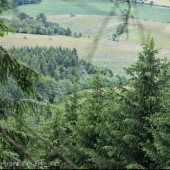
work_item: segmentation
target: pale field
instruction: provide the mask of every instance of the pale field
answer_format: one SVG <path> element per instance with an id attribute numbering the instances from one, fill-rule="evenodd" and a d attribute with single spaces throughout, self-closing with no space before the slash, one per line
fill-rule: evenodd
<path id="1" fill-rule="evenodd" d="M 73 32 L 82 33 L 84 38 L 85 37 L 89 37 L 88 36 L 93 38 L 97 35 L 100 35 L 101 40 L 102 39 L 111 40 L 112 36 L 116 29 L 117 25 L 122 23 L 120 19 L 117 17 L 110 17 L 94 15 L 89 16 L 87 15 L 77 15 L 74 17 L 70 17 L 70 15 L 61 15 L 59 16 L 50 16 L 49 15 L 48 20 L 59 23 L 61 26 L 66 27 L 70 27 Z M 147 40 L 146 39 L 149 33 L 154 39 L 156 44 L 162 48 L 170 48 L 170 23 L 155 22 L 151 21 L 130 19 L 129 22 L 129 35 L 127 40 L 126 34 L 120 37 L 120 41 L 125 41 L 134 43 L 140 45 L 143 41 L 143 39 Z M 107 25 L 105 25 L 103 30 L 99 32 L 100 27 L 101 28 L 102 24 L 106 19 L 107 21 Z"/>
<path id="2" fill-rule="evenodd" d="M 154 4 L 159 5 L 170 6 L 170 1 L 168 0 L 145 0 L 145 2 L 149 3 L 151 1 L 155 2 L 154 3 Z"/>

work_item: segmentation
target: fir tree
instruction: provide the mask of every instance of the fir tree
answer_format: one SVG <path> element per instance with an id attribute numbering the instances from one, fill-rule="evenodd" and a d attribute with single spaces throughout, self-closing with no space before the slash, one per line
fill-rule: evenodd
<path id="1" fill-rule="evenodd" d="M 156 113 L 160 112 L 163 106 L 161 100 L 162 94 L 161 92 L 163 88 L 165 88 L 167 81 L 166 75 L 164 75 L 167 69 L 167 63 L 162 60 L 155 57 L 158 52 L 155 48 L 153 38 L 148 37 L 147 41 L 143 48 L 143 51 L 139 54 L 139 58 L 138 62 L 130 67 L 127 72 L 131 77 L 129 81 L 129 85 L 128 90 L 126 89 L 122 94 L 122 114 L 123 122 L 121 130 L 122 134 L 122 143 L 117 147 L 120 148 L 120 159 L 127 168 L 139 168 L 139 169 L 143 167 L 148 168 L 155 168 L 155 163 L 145 152 L 144 148 L 147 143 L 153 143 L 154 139 L 150 131 L 151 125 L 148 119 L 150 116 L 154 116 Z"/>
<path id="2" fill-rule="evenodd" d="M 148 117 L 149 122 L 151 125 L 150 129 L 149 130 L 153 137 L 153 141 L 146 141 L 148 142 L 144 145 L 144 149 L 143 149 L 146 153 L 146 155 L 150 157 L 151 160 L 155 162 L 155 167 L 153 168 L 162 169 L 169 169 L 170 167 L 170 147 L 169 149 L 170 143 L 170 96 L 170 90 L 169 92 L 170 87 L 169 80 L 170 80 L 170 76 L 168 71 L 167 68 L 168 64 L 170 66 L 168 62 L 166 66 L 165 64 L 165 68 L 163 72 L 162 70 L 162 76 L 164 79 L 165 80 L 163 84 L 164 84 L 164 88 L 161 89 L 161 102 L 160 100 L 161 105 L 160 110 L 155 114 Z"/>

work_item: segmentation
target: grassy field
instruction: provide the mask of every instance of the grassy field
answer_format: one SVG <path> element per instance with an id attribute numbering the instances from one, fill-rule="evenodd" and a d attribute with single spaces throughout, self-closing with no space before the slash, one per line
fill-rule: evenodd
<path id="1" fill-rule="evenodd" d="M 93 15 L 108 15 L 109 11 L 113 11 L 116 13 L 113 15 L 120 15 L 120 11 L 115 7 L 114 3 L 113 3 L 108 0 L 43 0 L 42 3 L 38 4 L 28 5 L 19 6 L 18 9 L 13 12 L 6 13 L 6 15 L 14 15 L 18 13 L 19 12 L 25 12 L 29 14 L 30 15 L 35 16 L 37 13 L 44 12 L 47 16 L 52 15 L 61 15 L 70 14 Z M 170 22 L 170 9 L 168 8 L 154 7 L 143 5 L 133 5 L 132 8 L 132 15 L 136 17 L 135 18 L 151 20 L 153 21 Z M 121 4 L 119 5 L 121 9 L 125 9 L 126 5 L 125 4 Z"/>
<path id="2" fill-rule="evenodd" d="M 141 45 L 143 39 L 146 39 L 149 33 L 150 35 L 154 37 L 156 44 L 161 48 L 170 48 L 170 40 L 169 42 L 170 36 L 170 24 L 168 23 L 155 22 L 151 21 L 147 21 L 143 20 L 144 21 L 135 20 L 131 19 L 129 23 L 129 35 L 127 40 L 126 38 L 126 34 L 120 37 L 120 41 L 124 41 L 134 43 L 138 45 Z M 93 15 L 95 16 L 81 15 L 77 15 L 74 17 L 70 17 L 70 15 L 65 15 L 61 16 L 49 16 L 48 18 L 50 21 L 59 23 L 61 26 L 66 27 L 70 27 L 73 32 L 82 33 L 83 37 L 87 37 L 94 38 L 97 34 L 98 36 L 98 30 L 101 28 L 102 24 L 106 18 L 105 16 L 101 16 Z M 110 17 L 109 16 L 107 26 L 106 24 L 102 32 L 99 33 L 101 39 L 110 40 L 112 39 L 112 36 L 116 29 L 117 25 L 121 23 L 120 19 L 116 17 Z"/>

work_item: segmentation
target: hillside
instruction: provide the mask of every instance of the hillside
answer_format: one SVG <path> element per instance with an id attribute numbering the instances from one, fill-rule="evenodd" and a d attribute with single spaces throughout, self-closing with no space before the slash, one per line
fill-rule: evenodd
<path id="1" fill-rule="evenodd" d="M 120 10 L 115 10 L 115 5 L 113 2 L 106 0 L 56 0 L 43 0 L 40 4 L 24 5 L 20 6 L 14 11 L 15 13 L 12 11 L 10 13 L 6 13 L 6 15 L 13 15 L 17 13 L 18 11 L 20 12 L 24 12 L 32 16 L 34 16 L 40 12 L 40 11 L 46 14 L 47 16 L 52 15 L 60 15 L 71 14 L 92 15 L 108 15 L 110 11 L 114 11 L 114 15 L 120 15 Z M 169 22 L 170 10 L 169 8 L 163 8 L 152 6 L 154 7 L 143 5 L 132 5 L 132 14 L 135 18 L 152 20 L 154 21 Z M 121 4 L 121 8 L 123 9 L 127 6 L 125 4 Z"/>
<path id="2" fill-rule="evenodd" d="M 144 36 L 146 38 L 149 32 L 154 38 L 157 46 L 160 51 L 160 56 L 165 57 L 170 57 L 170 48 L 169 50 L 170 42 L 169 40 L 170 36 L 170 24 L 166 23 L 155 22 L 149 21 L 140 21 L 141 26 L 142 24 L 143 31 L 141 32 L 136 20 L 131 20 L 129 27 L 129 37 L 130 38 L 126 39 L 126 34 L 123 34 L 118 42 L 110 40 L 112 35 L 117 25 L 121 23 L 119 19 L 114 17 L 110 17 L 110 21 L 106 27 L 103 31 L 103 34 L 100 34 L 100 41 L 94 55 L 91 54 L 94 44 L 94 39 L 97 34 L 102 22 L 105 18 L 105 16 L 94 16 L 88 17 L 88 15 L 77 15 L 74 17 L 70 18 L 70 15 L 64 15 L 62 16 L 50 16 L 47 18 L 51 21 L 59 23 L 62 26 L 71 28 L 73 32 L 82 32 L 83 36 L 82 38 L 77 38 L 62 36 L 48 36 L 42 35 L 20 34 L 10 34 L 0 39 L 0 44 L 5 47 L 9 48 L 13 46 L 19 47 L 24 46 L 50 46 L 59 47 L 59 46 L 77 49 L 78 55 L 81 59 L 85 59 L 91 61 L 95 64 L 102 66 L 106 66 L 110 68 L 115 72 L 119 74 L 123 72 L 123 68 L 128 66 L 136 61 L 138 52 L 141 50 L 142 37 Z M 158 30 L 162 30 L 158 33 Z"/>

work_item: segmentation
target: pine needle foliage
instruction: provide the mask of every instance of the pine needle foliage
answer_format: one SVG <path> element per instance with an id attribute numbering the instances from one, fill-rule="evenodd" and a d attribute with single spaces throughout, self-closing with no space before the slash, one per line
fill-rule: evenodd
<path id="1" fill-rule="evenodd" d="M 43 138 L 42 131 L 37 132 L 37 129 L 32 129 L 28 124 L 29 121 L 32 126 L 38 126 L 40 118 L 46 116 L 45 112 L 49 113 L 49 117 L 52 110 L 56 110 L 55 107 L 53 108 L 49 105 L 39 103 L 34 100 L 28 99 L 12 99 L 1 96 L 0 99 L 0 161 L 1 163 L 0 168 L 4 169 L 9 168 L 15 169 L 16 168 L 39 168 L 46 167 L 49 165 L 36 164 L 36 160 L 39 159 L 43 162 L 43 154 L 46 150 L 42 144 L 43 142 L 46 147 L 52 149 L 59 158 L 71 166 L 75 169 L 79 168 L 68 158 L 64 155 L 49 141 Z M 18 86 L 26 95 L 30 96 L 35 94 L 35 83 L 43 79 L 43 77 L 37 72 L 17 60 L 11 55 L 2 47 L 0 47 L 0 73 L 1 75 L 0 80 L 0 84 L 4 86 L 8 84 L 9 77 L 12 77 L 16 81 Z M 9 2 L 5 0 L 1 0 L 0 13 L 1 15 L 4 10 L 8 9 Z M 3 36 L 7 28 L 2 20 L 0 24 L 0 36 Z M 37 152 L 34 151 L 37 146 L 41 146 Z M 36 112 L 32 119 L 29 115 Z M 35 117 L 37 113 L 37 120 Z M 40 112 L 43 112 L 41 115 Z"/>
<path id="2" fill-rule="evenodd" d="M 120 148 L 120 155 L 121 160 L 127 168 L 132 167 L 137 167 L 138 164 L 139 167 L 151 168 L 155 168 L 157 163 L 151 158 L 153 155 L 146 154 L 146 150 L 145 147 L 147 147 L 149 142 L 152 145 L 155 139 L 153 135 L 150 130 L 153 126 L 148 119 L 151 117 L 155 117 L 158 113 L 162 111 L 164 105 L 162 101 L 163 92 L 166 88 L 168 83 L 168 69 L 169 63 L 165 61 L 167 60 L 156 58 L 156 54 L 159 52 L 155 48 L 153 39 L 149 36 L 146 43 L 143 47 L 143 51 L 139 54 L 139 58 L 136 64 L 132 65 L 127 71 L 127 72 L 130 77 L 128 88 L 121 92 L 122 98 L 122 105 L 121 110 L 123 117 L 123 124 L 121 129 L 122 139 L 122 145 L 116 147 Z"/>
<path id="3" fill-rule="evenodd" d="M 0 64 L 1 80 L 1 84 L 6 85 L 8 81 L 9 76 L 12 76 L 13 79 L 16 80 L 16 81 L 18 85 L 22 90 L 28 94 L 34 93 L 35 92 L 35 88 L 34 83 L 38 81 L 42 80 L 42 76 L 37 72 L 34 71 L 24 64 L 20 62 L 13 57 L 2 47 L 0 47 L 1 52 L 0 53 Z"/>

